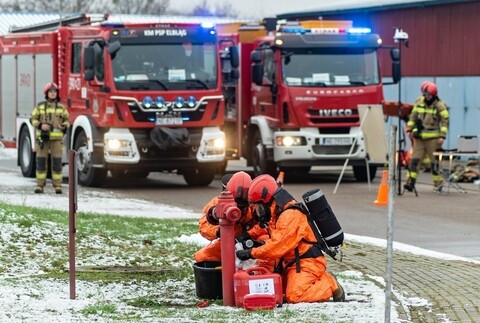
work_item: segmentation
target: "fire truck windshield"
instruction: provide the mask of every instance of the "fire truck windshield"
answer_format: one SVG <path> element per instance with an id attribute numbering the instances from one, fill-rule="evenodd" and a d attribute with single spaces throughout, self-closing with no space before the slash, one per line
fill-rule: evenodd
<path id="1" fill-rule="evenodd" d="M 124 44 L 112 59 L 113 77 L 116 89 L 121 90 L 160 90 L 164 91 L 173 90 L 211 89 L 217 87 L 217 63 L 214 43 L 193 44 L 189 42 L 181 44 Z"/>
<path id="2" fill-rule="evenodd" d="M 364 86 L 378 84 L 380 81 L 376 51 L 371 49 L 355 48 L 320 48 L 316 49 L 300 49 L 284 50 L 282 53 L 282 66 L 283 80 L 286 85 L 291 86 L 323 87 L 330 86 Z"/>

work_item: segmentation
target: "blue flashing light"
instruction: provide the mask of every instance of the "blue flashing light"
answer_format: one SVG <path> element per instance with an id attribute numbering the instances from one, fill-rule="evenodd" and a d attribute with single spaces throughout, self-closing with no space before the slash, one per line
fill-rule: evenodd
<path id="1" fill-rule="evenodd" d="M 197 99 L 193 96 L 189 96 L 186 102 L 188 107 L 193 108 L 197 103 Z"/>
<path id="2" fill-rule="evenodd" d="M 174 102 L 174 106 L 177 108 L 182 108 L 185 104 L 185 99 L 182 97 L 180 96 L 176 98 Z"/>
<path id="3" fill-rule="evenodd" d="M 159 108 L 163 108 L 165 105 L 165 100 L 162 96 L 158 96 L 155 101 L 156 106 Z"/>
<path id="4" fill-rule="evenodd" d="M 142 101 L 142 105 L 146 108 L 149 109 L 153 104 L 153 100 L 150 96 L 146 96 Z"/>
<path id="5" fill-rule="evenodd" d="M 212 22 L 202 22 L 201 25 L 202 28 L 206 28 L 207 29 L 216 27 L 214 26 L 216 25 Z"/>
<path id="6" fill-rule="evenodd" d="M 301 34 L 310 33 L 311 31 L 310 29 L 306 29 L 302 27 L 290 27 L 286 28 L 282 28 L 281 31 L 281 32 L 286 33 L 297 34 Z"/>
<path id="7" fill-rule="evenodd" d="M 354 28 L 349 28 L 347 31 L 347 33 L 352 34 L 370 34 L 371 32 L 371 28 L 365 27 L 352 27 Z"/>

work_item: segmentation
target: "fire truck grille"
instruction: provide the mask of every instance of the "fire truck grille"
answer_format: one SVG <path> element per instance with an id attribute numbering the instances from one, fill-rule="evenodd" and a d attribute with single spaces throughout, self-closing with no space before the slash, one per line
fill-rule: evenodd
<path id="1" fill-rule="evenodd" d="M 337 116 L 334 112 L 330 112 L 334 115 L 321 115 L 319 110 L 310 108 L 308 111 L 308 117 L 313 124 L 345 124 L 354 125 L 359 123 L 359 118 L 357 110 L 353 110 L 350 115 L 342 115 L 338 114 Z"/>
<path id="2" fill-rule="evenodd" d="M 150 140 L 150 132 L 142 131 L 138 131 L 134 132 L 134 134 L 140 154 L 142 160 L 146 161 L 176 159 L 191 158 L 195 158 L 197 148 L 199 147 L 202 134 L 201 129 L 189 128 L 189 139 L 190 145 L 183 147 L 174 148 L 170 148 L 166 150 L 158 147 Z"/>
<path id="3" fill-rule="evenodd" d="M 322 155 L 344 155 L 349 153 L 351 148 L 351 146 L 350 145 L 338 146 L 313 145 L 312 147 L 315 154 Z M 352 153 L 355 153 L 358 149 L 358 145 L 355 145 L 354 149 Z"/>

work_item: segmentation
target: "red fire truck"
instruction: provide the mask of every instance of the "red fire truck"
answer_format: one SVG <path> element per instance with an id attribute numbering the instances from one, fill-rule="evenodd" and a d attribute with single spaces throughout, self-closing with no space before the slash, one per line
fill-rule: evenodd
<path id="1" fill-rule="evenodd" d="M 218 28 L 222 43 L 236 46 L 224 45 L 224 70 L 229 70 L 228 54 L 238 47 L 239 70 L 231 69 L 230 77 L 224 78 L 224 92 L 226 109 L 226 122 L 227 158 L 245 157 L 248 165 L 253 166 L 255 174 L 266 173 L 276 174 L 279 168 L 291 172 L 307 173 L 314 165 L 343 165 L 347 158 L 357 181 L 367 181 L 368 167 L 371 179 L 375 176 L 377 164 L 370 162 L 364 139 L 364 133 L 360 127 L 359 104 L 383 104 L 383 93 L 377 51 L 382 46 L 380 37 L 366 28 L 352 28 L 351 21 L 323 21 L 281 22 L 267 18 L 262 24 L 226 25 Z M 394 83 L 400 76 L 398 49 L 392 48 L 391 53 Z"/>
<path id="2" fill-rule="evenodd" d="M 0 135 L 4 144 L 18 147 L 18 163 L 24 176 L 33 177 L 35 173 L 34 131 L 29 121 L 30 114 L 36 103 L 45 100 L 42 86 L 51 80 L 59 85 L 61 102 L 68 108 L 72 125 L 65 138 L 65 151 L 72 148 L 77 152 L 78 182 L 85 186 L 99 186 L 103 184 L 109 170 L 114 177 L 145 177 L 152 171 L 176 171 L 184 176 L 187 184 L 201 186 L 210 184 L 216 171 L 223 165 L 225 158 L 225 134 L 220 128 L 224 123 L 223 99 L 220 75 L 217 32 L 211 24 L 176 23 L 93 23 L 84 15 L 64 22 L 50 31 L 45 31 L 43 26 L 20 29 L 0 37 L 1 85 Z"/>

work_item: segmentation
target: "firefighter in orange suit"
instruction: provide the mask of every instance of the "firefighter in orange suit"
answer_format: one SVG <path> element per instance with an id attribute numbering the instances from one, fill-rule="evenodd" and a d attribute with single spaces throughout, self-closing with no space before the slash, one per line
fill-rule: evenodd
<path id="1" fill-rule="evenodd" d="M 59 88 L 55 83 L 49 82 L 44 87 L 44 92 L 46 101 L 38 103 L 31 113 L 31 123 L 35 130 L 36 146 L 35 144 L 36 156 L 36 178 L 37 184 L 35 189 L 35 193 L 43 193 L 46 184 L 48 155 L 50 152 L 51 158 L 51 165 L 52 183 L 56 194 L 62 194 L 62 189 L 61 184 L 63 179 L 62 172 L 62 161 L 63 137 L 70 125 L 68 111 L 59 101 Z"/>
<path id="2" fill-rule="evenodd" d="M 334 276 L 326 271 L 327 263 L 322 251 L 313 245 L 316 241 L 315 235 L 310 226 L 305 215 L 300 210 L 288 207 L 297 203 L 294 198 L 269 175 L 261 175 L 253 180 L 248 193 L 248 201 L 255 205 L 260 222 L 270 223 L 269 232 L 270 238 L 264 241 L 264 245 L 248 250 L 240 250 L 236 252 L 239 259 L 246 260 L 251 258 L 258 259 L 272 259 L 277 263 L 278 272 L 282 273 L 285 284 L 285 296 L 288 303 L 309 302 L 319 302 L 328 301 L 332 296 L 334 301 L 345 301 L 345 292 Z"/>
<path id="3" fill-rule="evenodd" d="M 259 227 L 252 215 L 252 209 L 248 207 L 247 194 L 248 188 L 252 181 L 251 177 L 245 172 L 241 171 L 234 174 L 230 177 L 226 174 L 222 179 L 222 185 L 224 185 L 226 190 L 231 192 L 239 209 L 243 212 L 240 219 L 235 225 L 235 236 L 238 242 L 244 242 L 248 239 L 255 241 L 266 238 L 267 230 Z M 213 241 L 195 253 L 194 257 L 196 262 L 211 261 L 221 261 L 221 247 L 219 222 L 215 214 L 215 208 L 218 203 L 218 198 L 215 197 L 205 205 L 202 216 L 199 221 L 199 232 L 204 238 Z"/>
<path id="4" fill-rule="evenodd" d="M 448 131 L 449 114 L 446 105 L 439 99 L 437 86 L 433 83 L 427 81 L 422 83 L 421 88 L 422 95 L 415 103 L 407 123 L 406 131 L 410 136 L 414 138 L 413 146 L 413 150 L 410 167 L 410 173 L 404 186 L 407 191 L 413 191 L 415 186 L 420 162 L 426 153 L 432 164 L 431 168 L 434 186 L 434 191 L 440 192 L 443 182 L 443 178 L 439 171 L 439 165 L 433 154 L 443 143 Z"/>

